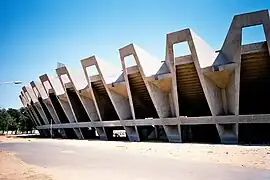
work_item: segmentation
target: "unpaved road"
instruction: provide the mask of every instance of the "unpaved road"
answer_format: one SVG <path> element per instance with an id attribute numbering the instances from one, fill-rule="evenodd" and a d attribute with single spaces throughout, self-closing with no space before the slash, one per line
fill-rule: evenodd
<path id="1" fill-rule="evenodd" d="M 26 139 L 18 139 L 14 140 L 3 141 L 0 145 L 0 150 L 13 152 L 26 163 L 37 166 L 36 171 L 55 180 L 62 179 L 93 179 L 105 180 L 109 179 L 126 180 L 148 180 L 153 179 L 157 180 L 172 179 L 199 180 L 198 179 L 212 180 L 216 179 L 225 180 L 230 180 L 234 179 L 243 180 L 251 180 L 255 179 L 266 180 L 270 180 L 270 171 L 267 169 L 269 164 L 262 164 L 265 166 L 255 166 L 256 159 L 245 160 L 237 163 L 234 156 L 238 156 L 235 149 L 240 149 L 239 152 L 247 159 L 254 156 L 258 158 L 258 162 L 261 163 L 263 158 L 268 160 L 270 154 L 268 154 L 268 147 L 251 147 L 229 146 L 200 145 L 184 144 L 152 143 L 131 143 L 91 141 L 65 140 L 35 139 L 28 140 Z M 0 174 L 4 172 L 0 166 L 0 168 Z M 261 158 L 255 154 L 259 152 Z"/>

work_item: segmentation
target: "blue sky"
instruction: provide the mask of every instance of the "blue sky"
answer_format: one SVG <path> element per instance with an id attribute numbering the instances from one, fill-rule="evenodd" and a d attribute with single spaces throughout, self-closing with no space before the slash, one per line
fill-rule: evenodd
<path id="1" fill-rule="evenodd" d="M 120 62 L 118 49 L 130 43 L 135 43 L 162 60 L 165 56 L 165 38 L 167 33 L 183 29 L 188 27 L 192 29 L 210 45 L 215 49 L 220 49 L 232 19 L 235 14 L 266 9 L 270 9 L 270 0 L 262 0 L 258 2 L 252 0 L 243 0 L 209 1 L 195 0 L 191 1 L 173 0 L 160 1 L 156 0 L 138 0 L 130 2 L 123 0 L 98 0 L 94 1 L 74 0 L 0 0 L 0 82 L 6 81 L 21 80 L 23 84 L 27 84 L 32 80 L 38 80 L 39 75 L 46 73 L 54 76 L 57 62 L 61 62 L 65 64 L 69 67 L 80 68 L 80 59 L 90 56 L 96 55 L 120 67 Z M 22 86 L 18 85 L 0 85 L 0 107 L 7 107 L 19 108 L 21 104 L 18 96 Z M 254 41 L 263 37 L 258 35 L 258 31 L 250 31 L 247 41 Z"/>

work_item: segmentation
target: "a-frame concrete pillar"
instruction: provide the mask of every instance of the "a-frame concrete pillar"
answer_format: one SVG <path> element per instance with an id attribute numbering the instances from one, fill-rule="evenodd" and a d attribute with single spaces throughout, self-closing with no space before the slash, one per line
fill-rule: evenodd
<path id="1" fill-rule="evenodd" d="M 87 96 L 83 96 L 81 92 L 86 91 L 88 87 L 87 80 L 86 82 L 83 72 L 81 75 L 79 72 L 75 73 L 70 72 L 66 66 L 63 66 L 58 68 L 57 67 L 56 71 L 60 80 L 60 81 L 64 88 L 67 99 L 72 110 L 73 115 L 77 122 L 94 122 L 90 120 L 92 119 L 91 118 L 94 120 L 98 120 L 98 116 L 94 109 L 90 109 L 90 111 L 86 111 L 89 109 L 87 109 L 86 105 L 91 105 L 87 108 L 93 108 L 94 107 L 92 102 Z M 95 131 L 89 129 L 83 128 L 84 129 L 81 128 L 82 135 L 86 138 L 93 138 L 95 135 Z"/>
<path id="2" fill-rule="evenodd" d="M 130 141 L 139 141 L 140 139 L 135 127 L 129 126 L 125 126 L 125 120 L 133 120 L 130 107 L 126 91 L 123 91 L 122 84 L 118 85 L 119 84 L 115 83 L 116 79 L 121 75 L 121 71 L 111 65 L 108 64 L 104 61 L 99 58 L 98 58 L 94 56 L 81 60 L 82 66 L 84 70 L 86 78 L 91 78 L 88 73 L 87 70 L 88 67 L 95 67 L 106 91 L 121 122 L 121 123 L 125 130 Z"/>
<path id="3" fill-rule="evenodd" d="M 25 86 L 22 88 L 24 92 L 30 100 L 30 102 L 35 113 L 37 117 L 37 119 L 39 119 L 42 125 L 46 125 L 49 124 L 49 123 L 44 111 L 43 111 L 42 107 L 37 98 L 38 97 L 36 97 L 34 92 L 30 86 Z M 47 131 L 51 134 L 49 135 L 52 136 L 52 134 L 50 130 Z"/>
<path id="4" fill-rule="evenodd" d="M 263 26 L 267 44 L 268 52 L 270 52 L 270 24 L 269 11 L 267 10 L 260 11 L 251 13 L 247 13 L 234 16 L 233 20 L 231 24 L 228 32 L 222 47 L 213 64 L 213 68 L 220 72 L 225 72 L 228 68 L 231 72 L 230 78 L 227 83 L 223 90 L 223 98 L 226 103 L 223 103 L 229 114 L 239 115 L 240 80 L 241 64 L 242 35 L 243 28 L 262 24 Z M 238 142 L 238 122 L 230 125 L 220 124 L 218 126 L 219 132 L 221 139 L 222 143 L 231 143 L 231 140 L 235 143 Z M 228 141 L 228 136 L 230 137 Z M 234 139 L 232 140 L 232 136 Z"/>
<path id="5" fill-rule="evenodd" d="M 152 102 L 159 118 L 163 118 L 175 116 L 175 109 L 174 104 L 170 102 L 171 93 L 165 92 L 158 86 L 159 82 L 159 75 L 158 73 L 162 67 L 161 61 L 154 57 L 138 46 L 133 44 L 131 44 L 119 49 L 120 53 L 121 61 L 125 78 L 127 90 L 129 95 L 129 99 L 131 106 L 133 106 L 132 110 L 133 118 L 136 119 L 136 113 L 134 109 L 134 105 L 130 88 L 130 83 L 128 77 L 128 68 L 124 59 L 128 56 L 133 56 L 138 70 L 150 96 Z M 166 125 L 163 125 L 167 137 L 170 142 L 180 142 L 180 136 L 178 136 L 178 140 L 176 140 L 175 135 L 173 139 L 170 131 L 171 127 L 166 127 Z M 171 80 L 170 77 L 166 80 L 170 83 Z M 165 78 L 164 73 L 160 77 L 163 75 Z"/>
<path id="6" fill-rule="evenodd" d="M 32 86 L 33 91 L 38 99 L 38 100 L 41 105 L 46 116 L 48 120 L 49 124 L 60 124 L 60 122 L 53 106 L 51 100 L 50 100 L 48 95 L 41 83 L 32 81 L 31 83 L 30 81 L 31 88 Z M 66 134 L 64 130 L 65 129 L 59 129 L 59 131 L 62 137 L 65 138 L 66 138 Z M 52 129 L 52 130 L 55 136 L 56 135 L 58 134 L 58 130 L 56 129 Z"/>
<path id="7" fill-rule="evenodd" d="M 19 97 L 21 101 L 21 102 L 26 110 L 27 113 L 31 120 L 33 125 L 34 125 L 34 127 L 38 126 L 38 125 L 35 120 L 31 113 L 30 114 L 29 110 L 27 106 L 27 103 L 25 99 L 22 95 L 19 95 Z"/>
<path id="8" fill-rule="evenodd" d="M 59 106 L 55 107 L 55 104 L 54 107 L 55 109 L 58 108 L 61 110 L 63 117 L 59 117 L 60 115 L 61 114 L 58 115 L 59 120 L 65 123 L 75 123 L 76 121 L 71 111 L 72 111 L 69 105 L 66 97 L 65 92 L 58 77 L 49 78 L 47 74 L 45 74 L 39 77 L 45 89 L 49 95 L 49 97 L 51 93 L 55 98 L 53 100 L 51 96 L 51 101 L 55 100 Z M 72 128 L 74 131 L 78 139 L 83 139 L 81 132 L 79 128 Z M 58 113 L 61 113 L 59 112 L 55 111 Z"/>
<path id="9" fill-rule="evenodd" d="M 27 108 L 30 114 L 33 118 L 33 119 L 35 122 L 36 126 L 41 126 L 43 125 L 42 121 L 41 116 L 37 114 L 38 112 L 34 109 L 33 105 L 35 104 L 31 103 L 32 101 L 31 97 L 30 96 L 26 90 L 26 87 L 25 90 L 24 88 L 22 92 L 21 90 L 21 96 L 25 98 L 24 99 L 26 103 Z M 48 137 L 50 136 L 50 132 L 48 130 L 40 129 L 39 130 L 40 135 L 44 137 Z"/>

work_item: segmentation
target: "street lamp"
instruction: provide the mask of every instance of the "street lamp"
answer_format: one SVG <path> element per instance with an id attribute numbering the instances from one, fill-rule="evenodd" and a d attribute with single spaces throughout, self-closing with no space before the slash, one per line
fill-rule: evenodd
<path id="1" fill-rule="evenodd" d="M 9 84 L 22 84 L 22 81 L 12 81 L 8 82 L 0 82 L 0 85 Z"/>
<path id="2" fill-rule="evenodd" d="M 15 85 L 20 84 L 23 82 L 21 81 L 12 81 L 8 82 L 0 82 L 0 85 L 13 84 L 17 84 Z M 7 124 L 6 130 L 7 128 L 7 133 L 8 135 L 8 130 L 9 122 Z"/>

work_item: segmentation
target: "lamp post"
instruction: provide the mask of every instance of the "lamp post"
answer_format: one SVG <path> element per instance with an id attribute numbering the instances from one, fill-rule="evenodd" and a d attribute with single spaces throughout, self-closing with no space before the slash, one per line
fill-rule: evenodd
<path id="1" fill-rule="evenodd" d="M 13 84 L 17 85 L 18 84 L 22 84 L 22 81 L 12 81 L 8 82 L 0 82 L 0 85 Z M 8 135 L 9 122 L 7 122 L 7 128 L 6 126 L 7 132 Z"/>
<path id="2" fill-rule="evenodd" d="M 12 81 L 8 82 L 0 82 L 0 85 L 11 84 L 22 84 L 22 81 Z"/>

